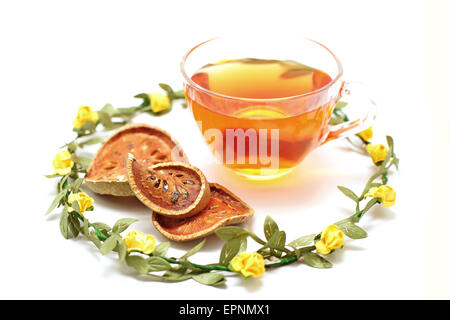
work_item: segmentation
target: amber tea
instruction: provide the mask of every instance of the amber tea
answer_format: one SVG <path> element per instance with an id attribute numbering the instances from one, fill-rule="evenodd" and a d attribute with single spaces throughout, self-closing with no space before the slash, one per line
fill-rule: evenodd
<path id="1" fill-rule="evenodd" d="M 187 100 L 207 142 L 213 149 L 214 154 L 228 167 L 247 176 L 280 175 L 289 171 L 295 166 L 313 149 L 322 142 L 335 101 L 328 99 L 321 100 L 314 94 L 309 99 L 308 94 L 325 86 L 332 81 L 331 77 L 321 70 L 293 61 L 245 58 L 245 59 L 224 60 L 206 65 L 192 75 L 191 80 L 201 87 L 210 91 L 209 94 L 195 93 L 195 98 L 187 94 Z M 298 100 L 285 99 L 305 94 L 305 98 Z M 316 133 L 323 130 L 322 134 Z"/>

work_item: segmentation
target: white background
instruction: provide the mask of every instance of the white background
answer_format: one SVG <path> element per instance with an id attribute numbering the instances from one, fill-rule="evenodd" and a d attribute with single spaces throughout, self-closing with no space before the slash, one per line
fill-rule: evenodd
<path id="1" fill-rule="evenodd" d="M 448 172 L 444 167 L 448 153 L 448 102 L 438 99 L 447 91 L 444 67 L 448 26 L 440 23 L 448 11 L 444 1 L 261 1 L 7 1 L 0 4 L 0 90 L 2 155 L 1 214 L 0 298 L 250 299 L 383 298 L 389 299 L 448 298 L 446 266 L 448 262 L 445 234 L 448 210 L 436 195 L 448 197 L 448 186 L 442 182 Z M 137 105 L 134 94 L 158 90 L 157 82 L 168 82 L 178 89 L 183 85 L 178 63 L 186 50 L 203 40 L 240 30 L 284 36 L 286 31 L 297 32 L 323 43 L 334 51 L 344 65 L 344 79 L 363 81 L 370 87 L 380 108 L 375 128 L 379 143 L 387 133 L 394 136 L 401 169 L 389 182 L 398 192 L 398 203 L 392 208 L 375 208 L 361 223 L 370 235 L 367 239 L 347 241 L 345 248 L 329 256 L 334 265 L 333 269 L 321 270 L 297 264 L 268 272 L 260 279 L 229 278 L 225 289 L 202 286 L 194 281 L 172 284 L 151 281 L 118 262 L 115 255 L 102 256 L 84 239 L 66 240 L 59 234 L 58 211 L 46 217 L 45 212 L 54 195 L 55 180 L 48 180 L 42 176 L 52 172 L 51 162 L 59 147 L 72 139 L 72 121 L 79 106 L 88 105 L 98 109 L 109 102 L 118 107 Z M 271 215 L 287 233 L 288 241 L 302 235 L 321 231 L 324 226 L 352 214 L 353 204 L 338 192 L 336 186 L 341 185 L 360 190 L 373 169 L 369 159 L 351 151 L 345 141 L 338 141 L 317 149 L 291 174 L 277 181 L 263 183 L 249 182 L 223 170 L 214 160 L 204 145 L 189 110 L 176 106 L 173 113 L 161 118 L 141 117 L 137 120 L 165 128 L 180 142 L 194 165 L 201 168 L 209 180 L 225 185 L 255 208 L 256 214 L 248 226 L 261 235 L 264 216 Z M 112 223 L 120 217 L 135 217 L 141 220 L 132 227 L 153 235 L 160 241 L 165 240 L 151 225 L 149 211 L 136 200 L 126 200 L 94 195 L 96 210 L 86 214 L 90 220 Z M 204 250 L 192 260 L 208 263 L 217 261 L 221 243 L 215 236 L 210 236 Z M 170 254 L 176 256 L 194 244 L 173 244 Z"/>

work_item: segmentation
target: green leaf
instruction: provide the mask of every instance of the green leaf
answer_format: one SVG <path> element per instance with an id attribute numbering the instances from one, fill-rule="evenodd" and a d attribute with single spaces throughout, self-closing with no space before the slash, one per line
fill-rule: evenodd
<path id="1" fill-rule="evenodd" d="M 79 128 L 73 130 L 79 133 L 79 134 L 84 135 L 88 133 L 94 133 L 97 125 L 97 123 L 90 120 L 87 120 L 87 121 L 83 123 L 83 125 Z"/>
<path id="2" fill-rule="evenodd" d="M 119 219 L 114 225 L 112 229 L 112 232 L 118 234 L 119 234 L 125 230 L 133 223 L 138 221 L 137 219 L 131 218 L 121 218 L 123 219 Z"/>
<path id="3" fill-rule="evenodd" d="M 88 236 L 88 239 L 92 242 L 93 242 L 96 247 L 99 248 L 100 248 L 102 244 L 101 242 L 93 230 L 91 230 Z"/>
<path id="4" fill-rule="evenodd" d="M 86 236 L 90 235 L 89 234 L 89 224 L 88 219 L 83 216 L 83 220 L 82 233 Z"/>
<path id="5" fill-rule="evenodd" d="M 127 249 L 126 245 L 121 237 L 117 237 L 117 244 L 115 249 L 117 250 L 119 257 L 119 261 L 122 262 L 125 260 L 127 253 Z"/>
<path id="6" fill-rule="evenodd" d="M 303 252 L 302 255 L 305 263 L 310 266 L 316 268 L 331 268 L 332 264 L 327 260 L 321 256 L 315 253 L 311 252 Z"/>
<path id="7" fill-rule="evenodd" d="M 340 109 L 336 109 L 336 107 L 333 111 L 332 115 L 337 121 L 338 119 L 338 123 L 342 123 L 348 121 L 349 121 L 349 119 L 347 115 Z"/>
<path id="8" fill-rule="evenodd" d="M 336 110 L 340 110 L 347 106 L 348 104 L 348 103 L 343 101 L 339 101 L 339 103 L 338 101 L 334 108 Z"/>
<path id="9" fill-rule="evenodd" d="M 297 260 L 300 259 L 301 255 L 302 257 L 302 253 L 301 249 L 297 248 L 294 247 L 295 257 L 296 255 Z"/>
<path id="10" fill-rule="evenodd" d="M 74 211 L 81 215 L 81 213 L 78 201 L 73 201 L 75 202 L 72 202 L 71 206 Z M 78 219 L 74 219 L 78 222 L 79 222 Z"/>
<path id="11" fill-rule="evenodd" d="M 159 83 L 159 86 L 165 91 L 166 91 L 167 94 L 170 100 L 173 100 L 175 96 L 175 92 L 174 91 L 171 87 L 170 85 L 162 83 Z"/>
<path id="12" fill-rule="evenodd" d="M 144 93 L 140 93 L 142 94 L 138 94 L 133 97 L 138 98 L 144 99 L 143 100 L 143 101 L 141 105 L 139 106 L 144 107 L 151 105 L 150 104 L 150 100 L 148 94 Z"/>
<path id="13" fill-rule="evenodd" d="M 75 153 L 78 147 L 77 143 L 73 141 L 74 142 L 69 143 L 67 146 L 68 151 L 71 153 Z"/>
<path id="14" fill-rule="evenodd" d="M 147 274 L 149 269 L 147 259 L 140 256 L 134 255 L 136 256 L 127 255 L 129 256 L 126 256 L 125 260 L 128 266 L 132 267 L 142 274 Z"/>
<path id="15" fill-rule="evenodd" d="M 115 115 L 116 111 L 114 107 L 110 104 L 109 103 L 105 105 L 99 112 L 105 113 L 106 114 L 110 117 L 116 116 Z"/>
<path id="16" fill-rule="evenodd" d="M 107 128 L 105 128 L 105 131 L 109 131 L 114 130 L 121 127 L 126 124 L 126 121 L 120 121 L 118 122 L 113 122 L 111 126 Z"/>
<path id="17" fill-rule="evenodd" d="M 99 143 L 103 143 L 105 141 L 101 138 L 99 137 L 95 137 L 90 139 L 89 139 L 81 143 L 79 143 L 79 147 L 82 148 L 87 145 L 94 145 Z"/>
<path id="18" fill-rule="evenodd" d="M 100 253 L 102 253 L 104 255 L 114 250 L 117 244 L 118 238 L 121 238 L 117 235 L 113 234 L 103 242 L 102 246 L 100 248 Z"/>
<path id="19" fill-rule="evenodd" d="M 260 249 L 256 252 L 260 254 L 265 258 L 267 258 L 272 256 L 271 251 L 271 249 L 263 247 L 263 248 Z"/>
<path id="20" fill-rule="evenodd" d="M 84 180 L 84 178 L 77 178 L 70 186 L 71 191 L 75 193 L 79 192 L 79 191 Z"/>
<path id="21" fill-rule="evenodd" d="M 372 206 L 381 201 L 377 198 L 372 198 L 366 205 L 362 211 L 361 210 L 361 215 L 366 213 Z"/>
<path id="22" fill-rule="evenodd" d="M 387 163 L 391 160 L 391 158 L 394 153 L 394 144 L 392 137 L 388 136 L 386 138 L 388 143 L 389 149 L 387 154 L 384 160 L 380 165 L 380 167 L 385 168 Z"/>
<path id="23" fill-rule="evenodd" d="M 269 240 L 266 245 L 266 247 L 273 249 L 285 249 L 286 235 L 284 231 L 276 231 L 273 235 Z"/>
<path id="24" fill-rule="evenodd" d="M 191 249 L 184 255 L 179 259 L 186 259 L 193 255 L 199 251 L 201 250 L 201 249 L 204 245 L 206 241 L 206 239 L 205 239 Z"/>
<path id="25" fill-rule="evenodd" d="M 47 178 L 54 178 L 61 177 L 61 175 L 57 174 L 50 174 L 48 175 L 43 175 Z"/>
<path id="26" fill-rule="evenodd" d="M 163 242 L 159 244 L 154 248 L 153 255 L 158 256 L 165 256 L 170 246 L 170 242 Z"/>
<path id="27" fill-rule="evenodd" d="M 57 186 L 57 192 L 59 193 L 63 191 L 65 188 L 66 190 L 68 186 L 68 182 L 67 181 L 69 177 L 69 175 L 64 176 L 58 183 Z"/>
<path id="28" fill-rule="evenodd" d="M 63 199 L 66 194 L 67 190 L 62 190 L 62 191 L 58 193 L 52 202 L 50 206 L 46 212 L 45 215 L 47 215 L 52 211 L 59 205 L 61 200 Z"/>
<path id="29" fill-rule="evenodd" d="M 171 266 L 169 262 L 160 257 L 152 256 L 147 260 L 148 266 L 148 270 L 149 272 L 158 271 L 170 270 L 171 268 Z"/>
<path id="30" fill-rule="evenodd" d="M 178 272 L 171 270 L 164 272 L 163 278 L 164 280 L 174 282 L 184 281 L 191 278 L 193 276 L 189 274 L 184 274 L 184 272 Z"/>
<path id="31" fill-rule="evenodd" d="M 349 221 L 347 221 L 347 222 L 339 224 L 337 224 L 338 228 L 346 235 L 350 238 L 353 239 L 359 239 L 366 238 L 367 236 L 367 232 L 358 226 L 353 223 Z"/>
<path id="32" fill-rule="evenodd" d="M 97 229 L 103 233 L 109 233 L 107 232 L 111 231 L 111 227 L 110 227 L 106 224 L 99 222 L 95 222 L 91 224 Z"/>
<path id="33" fill-rule="evenodd" d="M 275 251 L 270 253 L 278 257 L 281 257 L 283 249 L 284 250 L 285 249 L 286 235 L 284 231 L 276 231 L 266 244 L 267 245 L 263 246 L 271 249 L 274 249 Z"/>
<path id="34" fill-rule="evenodd" d="M 106 112 L 102 111 L 100 111 L 98 112 L 99 122 L 107 129 L 111 128 L 113 125 L 112 119 L 110 114 Z"/>
<path id="35" fill-rule="evenodd" d="M 234 226 L 227 226 L 219 228 L 215 232 L 215 234 L 220 238 L 225 241 L 231 240 L 231 239 L 249 235 L 250 233 L 248 230 L 240 227 Z"/>
<path id="36" fill-rule="evenodd" d="M 77 162 L 84 168 L 82 169 L 87 169 L 89 166 L 92 160 L 91 158 L 85 157 L 78 157 L 78 158 Z"/>
<path id="37" fill-rule="evenodd" d="M 127 108 L 118 108 L 117 111 L 117 116 L 124 117 L 130 117 L 134 115 L 141 107 L 131 107 Z"/>
<path id="38" fill-rule="evenodd" d="M 329 121 L 330 126 L 331 125 L 335 125 L 343 123 L 345 121 L 341 118 L 335 117 L 335 115 L 333 114 Z"/>
<path id="39" fill-rule="evenodd" d="M 396 168 L 397 171 L 399 168 L 399 158 L 394 158 L 392 161 L 394 165 Z"/>
<path id="40" fill-rule="evenodd" d="M 240 242 L 239 253 L 244 252 L 246 251 L 247 247 L 247 237 L 245 236 L 239 238 Z"/>
<path id="41" fill-rule="evenodd" d="M 69 239 L 68 232 L 69 217 L 67 209 L 67 205 L 66 205 L 63 210 L 60 217 L 60 230 L 65 239 Z"/>
<path id="42" fill-rule="evenodd" d="M 314 234 L 309 234 L 311 235 L 306 235 L 298 238 L 290 242 L 288 245 L 294 248 L 296 248 L 308 245 L 312 243 L 316 235 Z"/>
<path id="43" fill-rule="evenodd" d="M 228 240 L 224 245 L 221 251 L 220 256 L 219 263 L 223 265 L 228 265 L 235 256 L 239 253 L 241 246 L 241 239 L 237 238 L 233 238 L 235 239 Z"/>
<path id="44" fill-rule="evenodd" d="M 196 281 L 205 285 L 209 285 L 216 286 L 224 284 L 226 280 L 223 274 L 212 272 L 208 272 L 210 273 L 204 273 L 192 276 L 192 278 Z"/>
<path id="45" fill-rule="evenodd" d="M 372 183 L 367 187 L 371 188 L 374 187 L 379 187 L 383 185 L 382 183 Z"/>
<path id="46" fill-rule="evenodd" d="M 174 95 L 174 99 L 185 99 L 185 94 L 184 90 L 179 90 L 175 92 Z"/>
<path id="47" fill-rule="evenodd" d="M 75 238 L 79 235 L 80 225 L 78 219 L 73 217 L 73 215 L 69 215 L 69 229 L 72 234 L 73 238 Z"/>
<path id="48" fill-rule="evenodd" d="M 351 217 L 343 219 L 339 221 L 334 223 L 334 224 L 338 226 L 342 224 L 348 223 L 349 222 L 354 223 L 359 221 L 359 219 L 355 217 L 351 216 Z M 319 237 L 318 239 L 320 239 L 320 234 Z"/>
<path id="49" fill-rule="evenodd" d="M 268 216 L 265 218 L 264 227 L 264 233 L 267 240 L 270 240 L 274 234 L 278 231 L 279 231 L 278 225 L 276 223 L 270 216 Z"/>
<path id="50" fill-rule="evenodd" d="M 347 188 L 342 186 L 338 186 L 338 189 L 345 195 L 349 198 L 356 202 L 360 201 L 359 200 L 359 198 L 354 192 Z"/>
<path id="51" fill-rule="evenodd" d="M 393 154 L 394 151 L 394 141 L 392 137 L 391 136 L 387 136 L 386 139 L 389 147 L 392 151 Z"/>

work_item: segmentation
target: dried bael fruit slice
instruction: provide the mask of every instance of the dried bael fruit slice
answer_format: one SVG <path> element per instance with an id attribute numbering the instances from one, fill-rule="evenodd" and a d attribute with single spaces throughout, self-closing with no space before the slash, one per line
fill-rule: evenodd
<path id="1" fill-rule="evenodd" d="M 162 163 L 151 166 L 146 165 L 145 162 L 138 160 L 130 153 L 127 162 L 127 173 L 130 186 L 136 197 L 154 212 L 174 218 L 184 218 L 195 214 L 202 210 L 208 203 L 210 196 L 210 189 L 207 181 L 204 175 L 199 169 L 187 164 L 179 162 L 174 162 Z"/>
<path id="2" fill-rule="evenodd" d="M 230 191 L 218 184 L 210 183 L 210 188 L 211 196 L 208 205 L 199 214 L 183 219 L 175 219 L 157 214 L 153 214 L 152 220 L 155 227 L 159 231 L 166 237 L 174 241 L 187 241 L 205 237 L 211 234 L 217 229 L 223 226 L 242 223 L 249 219 L 255 211 Z"/>
<path id="3" fill-rule="evenodd" d="M 87 171 L 85 178 L 86 185 L 94 192 L 102 194 L 108 194 L 118 196 L 135 196 L 130 188 L 127 180 L 126 165 L 127 154 L 130 152 L 134 154 L 136 158 L 141 160 L 147 165 L 151 165 L 163 162 L 176 161 L 189 163 L 187 158 L 180 145 L 166 132 L 158 128 L 143 124 L 130 124 L 121 128 L 108 138 L 103 145 L 98 151 Z"/>

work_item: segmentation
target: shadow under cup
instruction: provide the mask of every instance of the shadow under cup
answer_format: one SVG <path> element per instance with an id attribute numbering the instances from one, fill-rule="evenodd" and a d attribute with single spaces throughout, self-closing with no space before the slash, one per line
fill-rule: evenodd
<path id="1" fill-rule="evenodd" d="M 325 142 L 333 138 L 333 129 L 328 125 L 334 106 L 340 98 L 344 82 L 339 80 L 342 74 L 341 64 L 332 52 L 322 45 L 312 40 L 304 39 L 288 42 L 278 39 L 236 37 L 232 38 L 217 38 L 201 43 L 189 51 L 182 60 L 181 68 L 185 81 L 184 85 L 186 101 L 207 143 L 218 161 L 239 174 L 253 178 L 267 179 L 283 175 L 289 172 L 303 160 L 309 152 Z M 313 91 L 293 96 L 261 99 L 233 97 L 215 92 L 201 86 L 192 80 L 192 76 L 205 65 L 226 59 L 242 59 L 245 58 L 288 60 L 297 61 L 325 72 L 332 78 L 327 84 Z"/>

